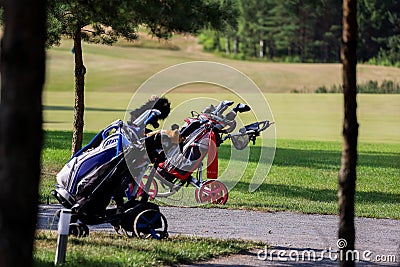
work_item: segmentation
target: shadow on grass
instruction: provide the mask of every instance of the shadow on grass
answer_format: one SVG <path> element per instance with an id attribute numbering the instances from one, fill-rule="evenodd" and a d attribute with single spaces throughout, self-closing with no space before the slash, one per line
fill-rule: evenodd
<path id="1" fill-rule="evenodd" d="M 46 148 L 55 149 L 71 149 L 72 133 L 71 131 L 45 131 L 44 136 L 45 139 L 43 148 L 46 149 Z M 84 133 L 83 140 L 83 146 L 90 142 L 90 140 L 97 134 L 95 133 Z"/>
<path id="2" fill-rule="evenodd" d="M 274 166 L 292 167 L 306 167 L 314 169 L 331 170 L 339 170 L 341 161 L 341 151 L 327 150 L 304 149 L 282 148 L 276 148 L 275 157 L 273 163 Z M 359 152 L 358 166 L 385 168 L 393 168 L 400 169 L 400 153 L 375 152 L 371 153 Z M 71 146 L 72 132 L 68 131 L 45 131 L 45 137 L 44 148 L 63 149 L 70 149 Z M 250 150 L 249 163 L 258 163 L 261 147 L 250 145 Z M 229 160 L 231 153 L 231 147 L 228 145 L 221 145 L 219 148 L 219 159 Z M 83 145 L 86 145 L 97 133 L 85 133 L 84 136 Z M 272 153 L 272 147 L 270 152 L 267 149 L 267 153 Z"/>
<path id="3" fill-rule="evenodd" d="M 87 259 L 84 257 L 79 257 L 75 256 L 71 259 L 67 257 L 66 262 L 66 263 L 58 265 L 61 266 L 77 267 L 80 266 L 121 266 L 125 266 L 125 265 L 117 260 L 103 259 L 92 259 L 94 258 Z M 45 260 L 39 259 L 35 259 L 34 265 L 32 266 L 37 267 L 50 267 L 50 266 L 54 267 L 54 262 L 52 261 L 50 262 Z"/>
<path id="4" fill-rule="evenodd" d="M 72 111 L 75 109 L 71 106 L 51 106 L 45 105 L 41 107 L 43 110 L 60 111 Z M 126 110 L 124 109 L 119 109 L 101 108 L 89 107 L 85 107 L 85 111 L 91 111 L 110 112 L 126 112 Z"/>
<path id="5" fill-rule="evenodd" d="M 306 149 L 276 148 L 275 157 L 272 165 L 286 167 L 290 166 L 297 167 L 307 167 L 315 169 L 335 170 L 339 170 L 341 162 L 341 151 L 307 149 Z M 358 166 L 385 168 L 395 168 L 400 169 L 400 153 L 374 152 L 368 153 L 360 151 L 358 161 Z M 257 163 L 258 162 L 261 149 L 260 146 L 251 146 L 250 151 L 249 162 Z M 219 149 L 219 158 L 222 159 L 229 160 L 231 153 L 230 146 L 222 145 Z M 267 153 L 272 153 L 272 148 L 267 148 Z"/>
<path id="6" fill-rule="evenodd" d="M 279 184 L 263 184 L 256 190 L 262 192 L 264 194 L 273 197 L 273 196 L 280 197 L 284 196 L 288 198 L 299 199 L 303 199 L 311 201 L 326 202 L 337 202 L 338 199 L 337 194 L 337 190 L 329 189 L 323 189 L 307 188 L 298 186 Z M 391 203 L 394 204 L 400 204 L 400 194 L 396 194 L 373 191 L 368 192 L 360 191 L 356 191 L 356 203 L 369 203 L 378 204 L 376 203 L 387 204 Z M 236 186 L 234 190 L 244 193 L 248 193 L 249 183 L 247 182 L 239 182 Z"/>
<path id="7" fill-rule="evenodd" d="M 54 262 L 52 261 L 48 261 L 41 259 L 35 259 L 34 262 L 33 266 L 36 267 L 54 267 Z"/>
<path id="8" fill-rule="evenodd" d="M 274 164 L 280 166 L 292 166 L 309 167 L 319 169 L 339 169 L 341 162 L 341 151 L 319 150 L 297 149 L 277 148 Z M 400 153 L 387 153 L 383 152 L 379 153 L 370 153 L 360 152 L 358 156 L 358 166 L 385 168 L 400 168 L 399 159 L 400 161 Z"/>

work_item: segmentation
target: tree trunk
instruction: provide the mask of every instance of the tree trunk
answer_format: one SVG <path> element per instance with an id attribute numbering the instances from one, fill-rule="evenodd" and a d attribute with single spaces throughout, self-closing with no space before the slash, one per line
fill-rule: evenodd
<path id="1" fill-rule="evenodd" d="M 81 30 L 80 28 L 75 31 L 74 37 L 74 43 L 75 65 L 75 92 L 74 115 L 73 129 L 72 146 L 72 150 L 71 154 L 73 155 L 82 148 L 82 143 L 83 138 L 84 116 L 84 83 L 85 79 L 86 69 L 83 63 L 82 49 L 81 40 Z"/>
<path id="2" fill-rule="evenodd" d="M 227 56 L 229 56 L 231 51 L 230 39 L 229 36 L 226 36 L 225 39 L 225 51 Z"/>
<path id="3" fill-rule="evenodd" d="M 32 256 L 34 236 L 36 225 L 38 197 L 38 190 L 40 175 L 40 158 L 42 143 L 42 90 L 44 81 L 45 65 L 45 41 L 46 29 L 45 0 L 7 0 L 2 2 L 4 10 L 4 33 L 1 45 L 1 91 L 0 114 L 0 234 L 0 266 L 4 267 L 25 266 L 33 266 Z"/>
<path id="4" fill-rule="evenodd" d="M 288 45 L 287 50 L 287 54 L 290 59 L 292 56 L 292 49 L 290 45 Z"/>
<path id="5" fill-rule="evenodd" d="M 323 62 L 325 63 L 329 62 L 329 45 L 327 44 L 326 43 L 323 47 Z"/>
<path id="6" fill-rule="evenodd" d="M 214 49 L 218 51 L 221 51 L 220 40 L 220 33 L 217 31 L 214 38 Z"/>
<path id="7" fill-rule="evenodd" d="M 343 134 L 344 138 L 341 167 L 338 178 L 339 215 L 340 217 L 338 238 L 346 240 L 347 245 L 341 248 L 341 252 L 344 257 L 340 259 L 340 266 L 354 266 L 354 260 L 350 257 L 345 257 L 348 251 L 355 249 L 354 205 L 356 184 L 357 145 L 358 131 L 358 125 L 356 112 L 357 106 L 356 97 L 357 93 L 356 82 L 356 71 L 357 59 L 356 55 L 357 39 L 357 0 L 343 0 L 343 22 L 342 45 L 341 55 L 343 66 L 344 113 Z"/>
<path id="8" fill-rule="evenodd" d="M 271 37 L 268 42 L 268 52 L 269 58 L 272 62 L 274 55 L 274 42 L 272 38 L 273 37 Z"/>
<path id="9" fill-rule="evenodd" d="M 265 56 L 265 52 L 266 50 L 265 45 L 265 41 L 262 39 L 260 39 L 259 42 L 259 56 L 260 58 L 264 58 Z"/>
<path id="10" fill-rule="evenodd" d="M 300 60 L 303 64 L 305 62 L 307 46 L 306 33 L 306 18 L 308 15 L 309 14 L 305 14 L 305 10 L 303 9 L 304 5 L 304 1 L 302 0 L 299 3 L 300 10 L 299 13 L 300 11 L 299 17 L 300 15 L 300 23 L 299 27 L 300 33 Z"/>
<path id="11" fill-rule="evenodd" d="M 234 49 L 234 55 L 237 55 L 239 50 L 239 40 L 238 36 L 235 36 L 234 41 L 234 46 L 233 51 Z"/>

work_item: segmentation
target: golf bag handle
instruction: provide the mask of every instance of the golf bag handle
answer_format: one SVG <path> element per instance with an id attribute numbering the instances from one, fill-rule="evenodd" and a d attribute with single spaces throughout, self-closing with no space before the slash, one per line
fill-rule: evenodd
<path id="1" fill-rule="evenodd" d="M 103 141 L 106 137 L 107 138 L 109 132 L 115 129 L 116 130 L 120 128 L 120 124 L 118 123 L 119 124 L 114 124 L 110 125 L 102 131 L 102 135 Z"/>

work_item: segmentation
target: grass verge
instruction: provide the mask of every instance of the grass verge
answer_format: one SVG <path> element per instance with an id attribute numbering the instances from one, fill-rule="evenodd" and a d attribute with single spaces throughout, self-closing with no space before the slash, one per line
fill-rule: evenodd
<path id="1" fill-rule="evenodd" d="M 177 236 L 160 241 L 155 240 L 131 239 L 111 233 L 92 232 L 89 238 L 79 238 L 70 237 L 68 243 L 68 247 L 66 263 L 61 266 L 97 266 L 101 267 L 110 266 L 139 266 L 143 267 L 150 266 L 158 266 L 182 264 L 187 264 L 229 254 L 236 254 L 257 247 L 264 246 L 260 243 L 238 240 L 222 240 L 206 238 Z M 35 250 L 34 254 L 35 266 L 40 267 L 53 266 L 54 259 L 57 240 L 57 233 L 54 231 L 38 231 L 35 243 Z"/>

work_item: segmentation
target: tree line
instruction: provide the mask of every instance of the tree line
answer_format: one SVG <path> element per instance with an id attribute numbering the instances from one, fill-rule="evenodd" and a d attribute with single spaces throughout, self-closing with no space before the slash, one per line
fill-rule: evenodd
<path id="1" fill-rule="evenodd" d="M 205 50 L 220 52 L 232 57 L 240 59 L 254 58 L 278 61 L 299 62 L 340 62 L 340 49 L 342 34 L 342 1 L 333 0 L 223 0 L 238 10 L 237 27 L 227 27 L 223 32 L 204 30 L 200 36 L 200 41 L 204 46 Z M 357 5 L 358 11 L 358 26 L 359 24 L 357 55 L 359 62 L 365 62 L 370 61 L 375 64 L 396 65 L 400 66 L 400 0 L 359 0 Z"/>

